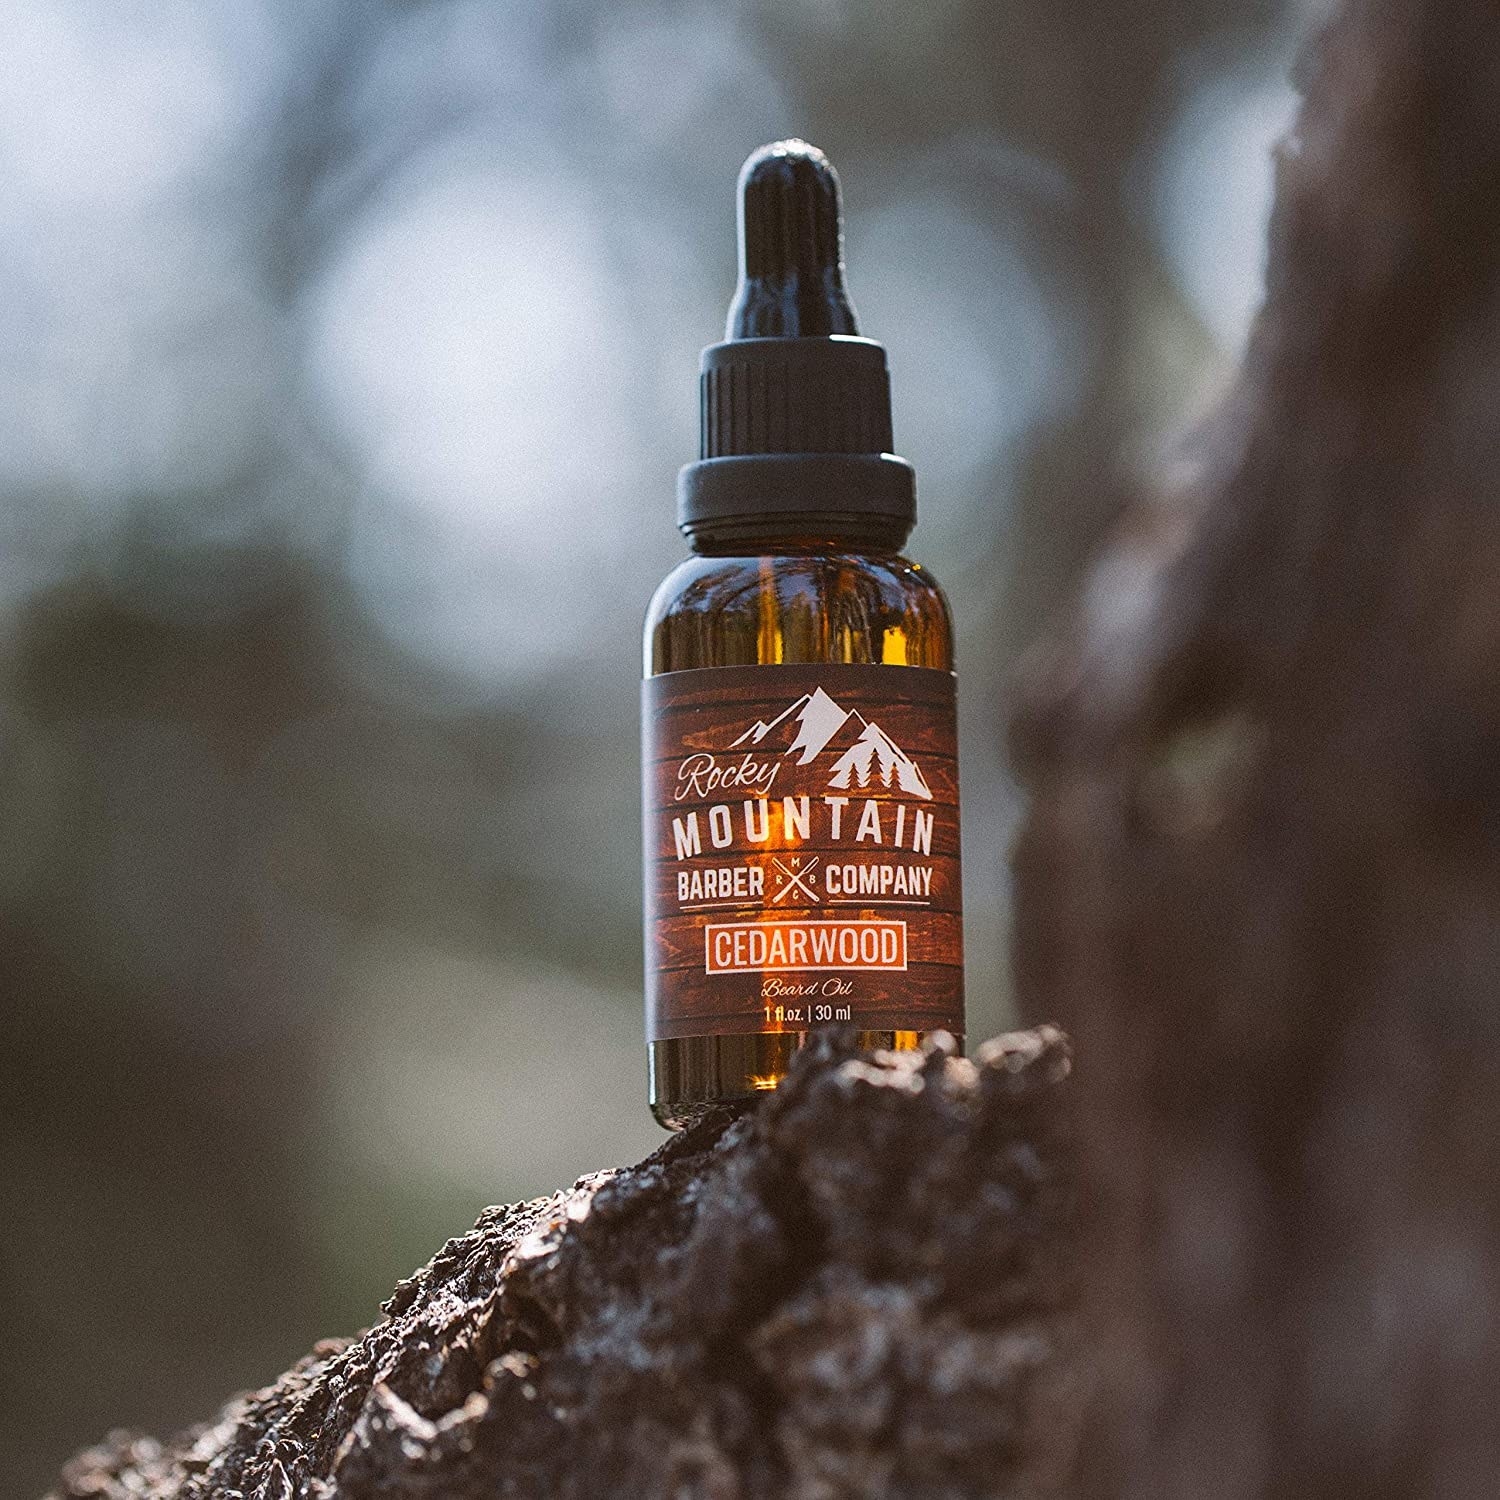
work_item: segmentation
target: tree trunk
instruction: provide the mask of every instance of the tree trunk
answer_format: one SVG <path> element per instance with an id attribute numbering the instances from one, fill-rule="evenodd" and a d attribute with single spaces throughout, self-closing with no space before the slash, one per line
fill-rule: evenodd
<path id="1" fill-rule="evenodd" d="M 1073 1031 L 1080 1067 L 1066 1087 L 1067 1045 L 1050 1029 L 991 1045 L 975 1066 L 951 1058 L 859 1061 L 821 1044 L 756 1112 L 711 1120 L 637 1167 L 483 1219 L 392 1298 L 388 1320 L 349 1346 L 330 1346 L 205 1430 L 167 1448 L 122 1436 L 69 1467 L 68 1497 L 547 1496 L 1107 1496 L 1114 1500 L 1493 1496 L 1500 1481 L 1500 1176 L 1489 1159 L 1500 1103 L 1500 513 L 1492 494 L 1500 381 L 1500 6 L 1354 0 L 1314 49 L 1301 124 L 1281 155 L 1266 310 L 1190 485 L 1139 505 L 1107 549 L 1071 620 L 1030 660 L 1013 740 L 1034 801 L 1017 859 L 1018 973 L 1024 1005 Z M 1087 1217 L 1075 1223 L 1075 1161 Z"/>
<path id="2" fill-rule="evenodd" d="M 1088 1417 L 1083 1493 L 1116 1497 L 1493 1497 L 1500 1489 L 1500 1175 L 1492 1161 L 1500 1094 L 1500 526 L 1495 479 L 1500 387 L 1500 6 L 1462 1 L 1404 4 L 1350 4 L 1308 58 L 1301 124 L 1281 150 L 1266 302 L 1238 385 L 1205 438 L 1203 469 L 1184 492 L 1141 508 L 1107 552 L 1065 633 L 1033 659 L 1013 740 L 1035 799 L 1017 860 L 1019 985 L 1025 1008 L 1067 1025 L 1077 1047 L 1082 1172 L 1100 1212 L 1091 1346 L 1103 1385 Z"/>

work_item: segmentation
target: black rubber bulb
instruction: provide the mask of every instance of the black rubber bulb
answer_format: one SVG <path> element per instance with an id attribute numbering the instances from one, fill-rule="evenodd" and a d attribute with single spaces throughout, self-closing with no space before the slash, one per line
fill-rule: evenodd
<path id="1" fill-rule="evenodd" d="M 728 314 L 728 339 L 858 334 L 856 318 L 844 286 L 842 213 L 838 177 L 822 151 L 796 138 L 761 147 L 748 158 L 739 175 L 740 279 Z"/>

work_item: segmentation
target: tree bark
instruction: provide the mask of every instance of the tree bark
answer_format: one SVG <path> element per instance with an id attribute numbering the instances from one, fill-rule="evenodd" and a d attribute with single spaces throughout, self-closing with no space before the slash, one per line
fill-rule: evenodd
<path id="1" fill-rule="evenodd" d="M 991 1045 L 978 1059 L 855 1059 L 821 1043 L 755 1112 L 712 1119 L 639 1166 L 485 1218 L 393 1297 L 386 1321 L 349 1346 L 325 1346 L 279 1382 L 173 1446 L 121 1436 L 68 1468 L 67 1497 L 554 1496 L 1095 1496 L 1126 1500 L 1494 1496 L 1500 1471 L 1500 1178 L 1490 1158 L 1500 1104 L 1500 454 L 1500 7 L 1474 0 L 1352 0 L 1308 56 L 1306 108 L 1280 159 L 1267 297 L 1239 382 L 1202 440 L 1190 482 L 1138 505 L 1106 549 L 1073 614 L 1029 662 L 1012 740 L 1034 800 L 1017 858 L 1017 968 L 1024 1006 L 1073 1032 L 1080 1068 L 1066 1088 L 1067 1044 L 1050 1028 Z"/>
<path id="2" fill-rule="evenodd" d="M 1500 524 L 1496 487 L 1500 353 L 1500 8 L 1484 3 L 1358 3 L 1345 7 L 1305 62 L 1302 119 L 1280 152 L 1266 303 L 1237 386 L 1203 440 L 1201 470 L 1183 490 L 1140 507 L 1103 557 L 1072 620 L 1031 662 L 1013 742 L 1034 796 L 1017 863 L 1019 984 L 1025 1008 L 1068 1026 L 1078 1051 L 1081 1167 L 1102 1229 L 1088 1307 L 1098 1394 L 1089 1414 L 1082 1493 L 1118 1497 L 1494 1496 L 1500 1489 L 1500 1178 L 1492 1159 L 1500 1096 Z"/>
<path id="3" fill-rule="evenodd" d="M 1073 1408 L 1064 1354 L 1073 1292 L 1073 1191 L 1063 1082 L 1069 1049 L 1054 1029 L 988 1043 L 973 1063 L 936 1052 L 861 1058 L 827 1041 L 805 1051 L 791 1077 L 761 1108 L 736 1120 L 726 1113 L 671 1141 L 638 1167 L 588 1178 L 548 1200 L 490 1211 L 391 1297 L 386 1320 L 350 1344 L 326 1343 L 269 1389 L 231 1402 L 214 1422 L 166 1446 L 121 1434 L 69 1464 L 60 1493 L 72 1500 L 287 1500 L 336 1495 L 342 1500 L 467 1500 L 500 1495 L 664 1499 L 1043 1493 L 1067 1471 Z"/>

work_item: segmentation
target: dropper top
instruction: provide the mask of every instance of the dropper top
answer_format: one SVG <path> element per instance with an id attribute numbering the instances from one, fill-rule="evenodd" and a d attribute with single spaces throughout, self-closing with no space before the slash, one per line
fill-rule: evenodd
<path id="1" fill-rule="evenodd" d="M 821 150 L 797 138 L 762 146 L 746 160 L 739 177 L 739 280 L 728 316 L 727 339 L 856 335 L 859 329 L 844 284 L 842 216 L 838 176 Z"/>
<path id="2" fill-rule="evenodd" d="M 739 174 L 739 280 L 731 306 L 726 339 L 703 350 L 699 381 L 700 456 L 679 474 L 678 524 L 687 535 L 752 545 L 796 535 L 860 545 L 900 546 L 915 520 L 915 488 L 912 467 L 893 452 L 889 374 L 885 349 L 860 335 L 844 285 L 839 179 L 822 151 L 795 138 L 764 146 L 750 156 Z"/>

